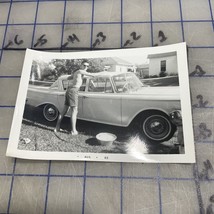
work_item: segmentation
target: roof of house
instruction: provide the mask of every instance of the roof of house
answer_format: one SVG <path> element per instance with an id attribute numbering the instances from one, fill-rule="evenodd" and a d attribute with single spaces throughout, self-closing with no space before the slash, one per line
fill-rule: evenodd
<path id="1" fill-rule="evenodd" d="M 104 63 L 107 65 L 122 65 L 133 66 L 134 64 L 129 62 L 117 57 L 110 57 L 106 59 L 105 58 Z"/>
<path id="2" fill-rule="evenodd" d="M 149 64 L 141 64 L 136 67 L 140 68 L 149 68 Z"/>
<path id="3" fill-rule="evenodd" d="M 176 52 L 175 51 L 173 52 L 162 53 L 154 54 L 149 54 L 147 57 L 148 59 L 157 58 L 167 57 L 172 56 L 176 56 Z"/>
<path id="4" fill-rule="evenodd" d="M 103 72 L 99 72 L 95 74 L 96 76 L 94 77 L 110 77 L 119 75 L 124 74 L 129 74 L 133 72 L 125 72 L 121 71 L 123 72 L 117 71 L 101 71 Z"/>

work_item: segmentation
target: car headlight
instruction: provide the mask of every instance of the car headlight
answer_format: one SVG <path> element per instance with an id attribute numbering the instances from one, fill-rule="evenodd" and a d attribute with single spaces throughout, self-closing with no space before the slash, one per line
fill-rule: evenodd
<path id="1" fill-rule="evenodd" d="M 176 110 L 172 111 L 169 115 L 170 119 L 172 123 L 178 126 L 182 125 L 182 115 L 181 110 Z"/>

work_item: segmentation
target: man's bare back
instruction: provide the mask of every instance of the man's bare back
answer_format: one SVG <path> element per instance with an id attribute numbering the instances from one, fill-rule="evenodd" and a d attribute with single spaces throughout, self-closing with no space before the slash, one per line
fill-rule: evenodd
<path id="1" fill-rule="evenodd" d="M 80 88 L 82 84 L 83 80 L 83 75 L 90 76 L 94 76 L 94 75 L 84 70 L 79 70 L 75 72 L 73 76 L 73 87 L 78 88 Z"/>

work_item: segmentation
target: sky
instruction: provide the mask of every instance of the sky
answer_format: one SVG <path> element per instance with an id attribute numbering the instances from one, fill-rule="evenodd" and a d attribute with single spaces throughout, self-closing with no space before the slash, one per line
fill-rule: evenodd
<path id="1" fill-rule="evenodd" d="M 129 55 L 123 56 L 119 56 L 117 57 L 126 61 L 136 65 L 147 64 L 149 63 L 149 60 L 147 58 L 148 54 L 142 54 L 139 56 L 140 55 L 132 56 L 134 55 L 127 56 Z M 46 58 L 36 57 L 38 58 L 35 58 L 38 62 L 41 61 L 48 63 L 52 60 L 51 59 L 47 57 L 48 58 L 44 57 Z"/>
<path id="2" fill-rule="evenodd" d="M 139 56 L 140 55 L 135 56 L 131 55 L 133 56 L 124 56 L 126 57 L 119 56 L 118 58 L 122 59 L 128 62 L 138 65 L 144 64 L 148 64 L 149 62 L 149 60 L 147 58 L 148 54 L 143 55 Z"/>

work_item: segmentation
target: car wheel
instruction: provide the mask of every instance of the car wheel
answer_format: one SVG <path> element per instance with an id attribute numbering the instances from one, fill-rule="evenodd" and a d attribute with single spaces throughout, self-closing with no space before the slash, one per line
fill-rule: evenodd
<path id="1" fill-rule="evenodd" d="M 53 105 L 52 104 L 48 104 L 44 106 L 43 110 L 43 114 L 46 120 L 50 121 L 54 121 L 58 118 L 59 112 L 57 108 Z"/>
<path id="2" fill-rule="evenodd" d="M 150 141 L 151 142 L 153 142 L 160 143 L 168 140 L 171 139 L 174 134 L 176 130 L 176 126 L 173 124 L 171 122 L 169 118 L 166 114 L 157 112 L 149 113 L 148 115 L 148 113 L 142 117 L 141 116 L 140 126 L 140 130 L 144 137 Z"/>

